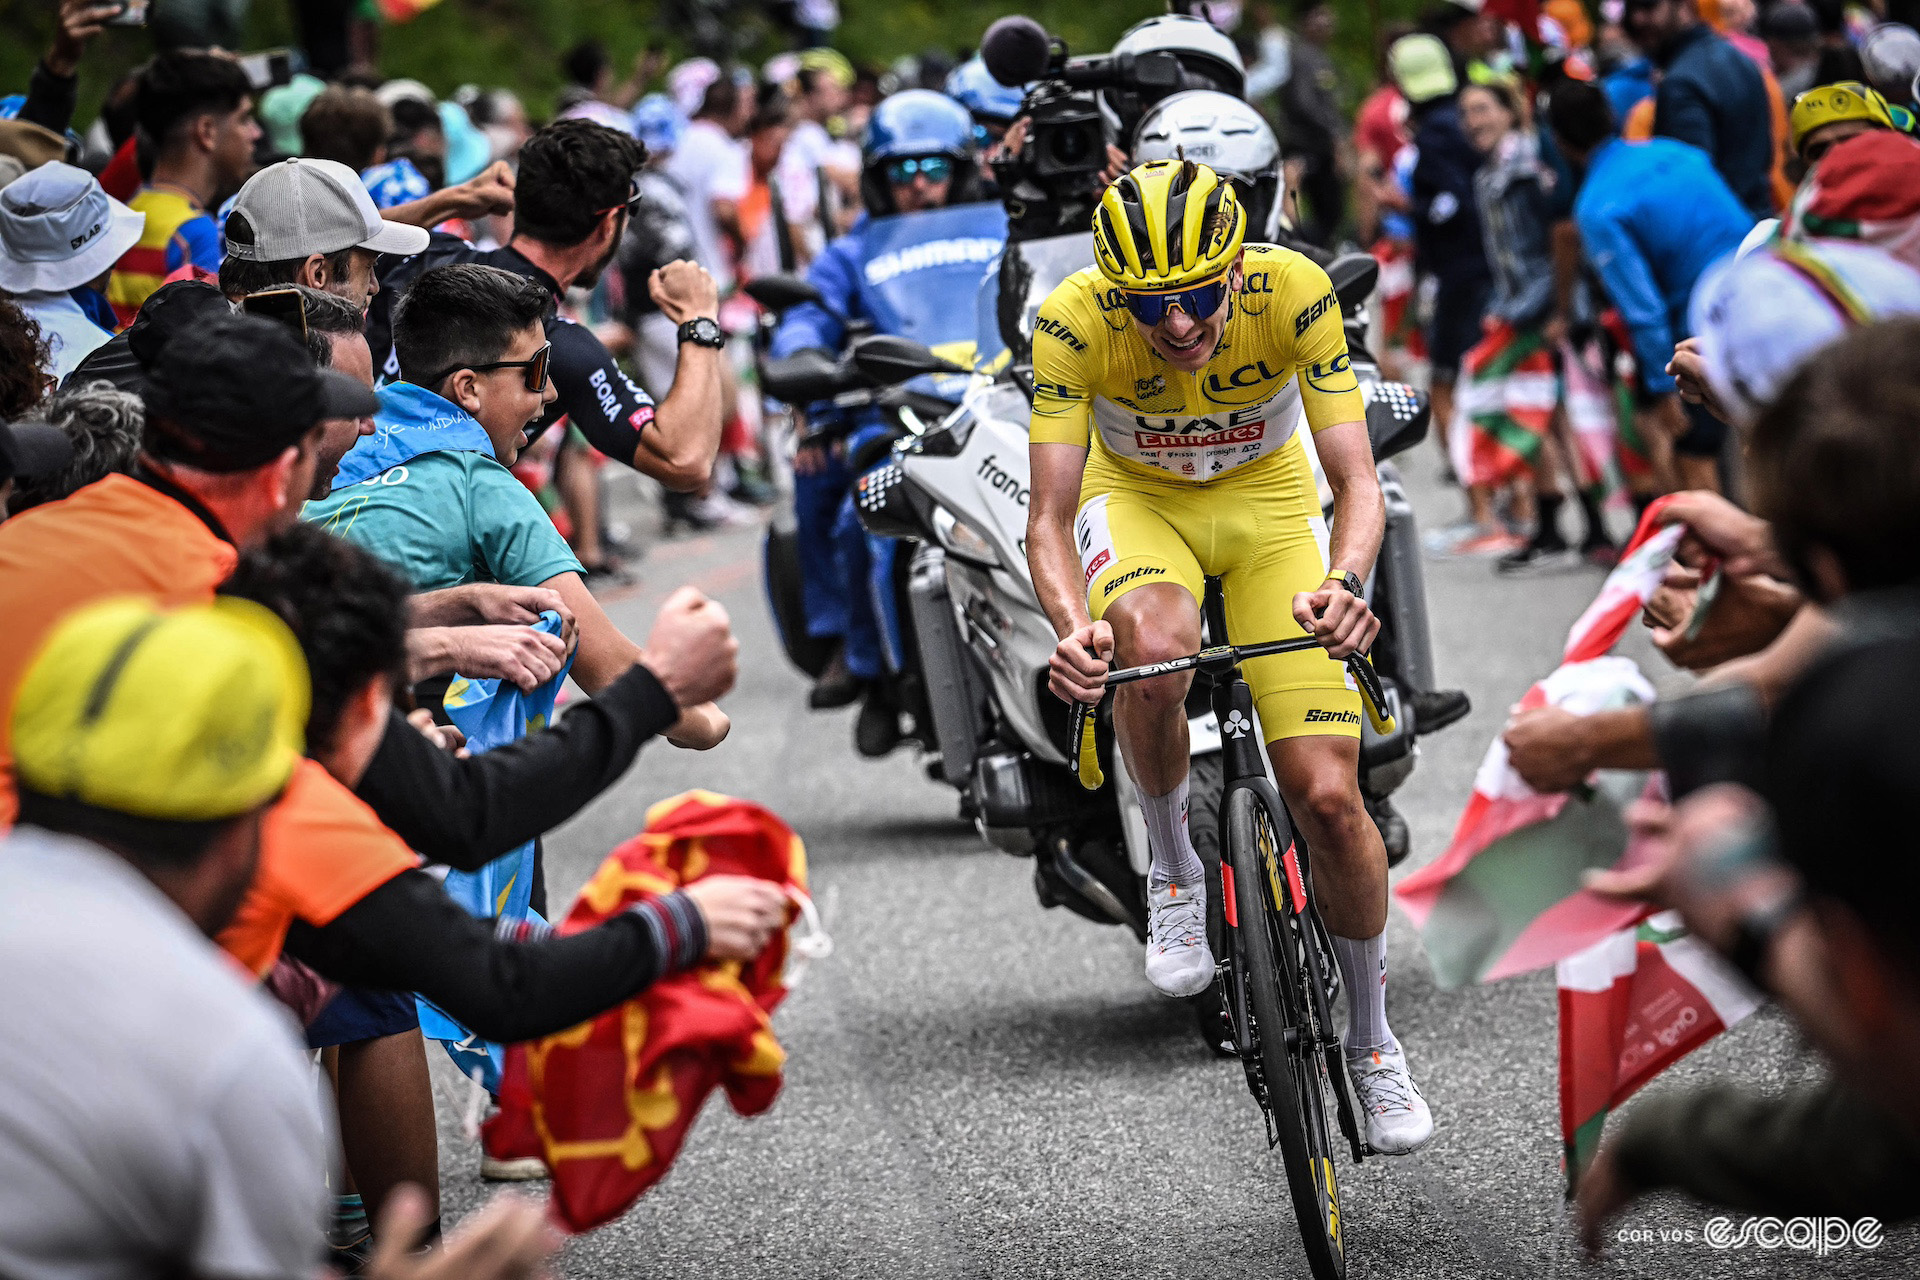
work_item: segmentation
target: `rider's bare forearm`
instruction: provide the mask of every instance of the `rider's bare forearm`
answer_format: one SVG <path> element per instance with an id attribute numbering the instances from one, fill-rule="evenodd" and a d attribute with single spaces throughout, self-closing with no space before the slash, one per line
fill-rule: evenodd
<path id="1" fill-rule="evenodd" d="M 1341 423 L 1318 434 L 1314 439 L 1334 500 L 1334 515 L 1330 538 L 1330 572 L 1348 571 L 1365 580 L 1372 570 L 1384 536 L 1384 499 L 1379 486 L 1364 422 Z"/>
<path id="2" fill-rule="evenodd" d="M 1078 557 L 1074 550 L 1070 513 L 1057 515 L 1036 509 L 1030 512 L 1027 539 L 1028 560 L 1038 600 L 1059 637 L 1065 637 L 1091 622 L 1082 585 Z"/>
<path id="3" fill-rule="evenodd" d="M 1030 486 L 1027 555 L 1038 601 L 1061 639 L 1091 623 L 1079 556 L 1075 546 L 1073 529 L 1087 457 L 1087 449 L 1059 442 L 1033 442 L 1029 448 Z"/>

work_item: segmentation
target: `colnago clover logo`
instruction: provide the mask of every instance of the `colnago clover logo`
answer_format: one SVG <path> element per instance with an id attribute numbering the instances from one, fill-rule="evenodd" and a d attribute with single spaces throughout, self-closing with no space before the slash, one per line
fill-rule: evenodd
<path id="1" fill-rule="evenodd" d="M 1226 735 L 1237 739 L 1246 736 L 1251 730 L 1252 726 L 1248 719 L 1236 708 L 1230 712 L 1229 717 L 1221 729 Z"/>

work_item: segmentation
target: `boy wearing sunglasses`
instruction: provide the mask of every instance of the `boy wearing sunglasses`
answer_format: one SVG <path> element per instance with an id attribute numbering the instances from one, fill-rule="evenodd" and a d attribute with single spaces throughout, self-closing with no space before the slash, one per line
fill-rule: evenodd
<path id="1" fill-rule="evenodd" d="M 526 444 L 528 429 L 555 399 L 545 321 L 551 297 L 539 283 L 496 267 L 464 262 L 429 270 L 414 282 L 394 312 L 394 341 L 402 379 L 380 389 L 375 434 L 360 440 L 341 462 L 331 494 L 304 507 L 303 517 L 367 548 L 406 575 L 418 592 L 480 582 L 551 588 L 563 597 L 576 619 L 578 644 L 572 676 L 590 695 L 626 672 L 641 656 L 639 648 L 615 627 L 584 585 L 582 566 L 531 493 L 508 470 Z M 681 745 L 709 747 L 725 736 L 726 718 L 709 704 L 689 713 L 667 736 Z M 437 706 L 444 678 L 421 687 L 421 705 Z"/>
<path id="2" fill-rule="evenodd" d="M 1109 187 L 1092 221 L 1097 265 L 1067 278 L 1042 305 L 1035 326 L 1028 559 L 1040 600 L 1061 639 L 1051 664 L 1051 687 L 1062 698 L 1098 702 L 1110 663 L 1135 667 L 1197 652 L 1204 575 L 1223 578 L 1230 636 L 1244 644 L 1312 633 L 1325 649 L 1263 658 L 1245 664 L 1276 779 L 1311 849 L 1320 905 L 1353 1007 L 1344 1041 L 1370 1144 L 1381 1153 L 1409 1152 L 1429 1139 L 1434 1124 L 1384 1016 L 1387 855 L 1357 786 L 1361 706 L 1338 658 L 1369 648 L 1380 626 L 1361 594 L 1384 535 L 1384 508 L 1339 309 L 1326 273 L 1303 255 L 1277 246 L 1243 243 L 1247 218 L 1232 187 L 1206 166 L 1178 159 L 1144 163 Z M 1213 981 L 1205 871 L 1188 834 L 1187 674 L 1129 684 L 1118 691 L 1113 718 L 1146 816 L 1151 854 L 1146 976 L 1168 996 L 1193 997 Z M 1330 539 L 1301 428 L 1310 432 L 1336 502 Z"/>

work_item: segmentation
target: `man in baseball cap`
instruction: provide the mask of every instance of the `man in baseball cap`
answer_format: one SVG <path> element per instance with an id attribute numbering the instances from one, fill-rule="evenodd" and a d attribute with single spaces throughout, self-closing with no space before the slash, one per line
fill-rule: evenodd
<path id="1" fill-rule="evenodd" d="M 0 424 L 0 521 L 4 521 L 15 478 L 36 478 L 58 472 L 72 461 L 72 446 L 67 437 L 55 426 L 39 422 L 24 422 L 8 425 Z"/>
<path id="2" fill-rule="evenodd" d="M 379 255 L 413 256 L 426 249 L 431 235 L 423 228 L 383 219 L 356 172 L 337 161 L 293 158 L 260 170 L 241 188 L 226 225 L 226 253 L 220 269 L 221 290 L 234 299 L 282 284 L 304 284 L 345 298 L 364 309 L 379 287 L 372 268 Z"/>
<path id="3" fill-rule="evenodd" d="M 9 977 L 0 1005 L 9 1033 L 0 1051 L 11 1121 L 0 1133 L 0 1269 L 13 1276 L 159 1269 L 176 1274 L 292 1275 L 309 1271 L 319 1248 L 329 1142 L 306 1063 L 281 1011 L 243 979 L 208 940 L 239 908 L 264 854 L 267 807 L 286 791 L 300 761 L 310 682 L 300 649 L 285 625 L 263 607 L 232 599 L 171 610 L 124 597 L 75 611 L 56 626 L 25 674 L 11 717 L 22 806 L 21 825 L 0 843 L 0 963 Z"/>
<path id="4" fill-rule="evenodd" d="M 1808 165 L 1817 164 L 1831 148 L 1851 137 L 1875 130 L 1911 130 L 1912 114 L 1890 104 L 1878 91 L 1857 81 L 1843 81 L 1811 88 L 1794 99 L 1790 115 L 1791 142 L 1795 152 Z"/>
<path id="5" fill-rule="evenodd" d="M 304 344 L 287 327 L 252 315 L 231 315 L 202 323 L 187 339 L 167 342 L 154 362 L 141 395 L 146 409 L 144 448 L 149 458 L 225 475 L 259 468 L 298 444 L 326 420 L 371 417 L 379 406 L 372 391 L 353 377 L 330 369 L 317 369 Z"/>
<path id="6" fill-rule="evenodd" d="M 56 160 L 39 167 L 0 191 L 0 292 L 11 293 L 47 338 L 52 362 L 48 372 L 60 380 L 112 335 L 113 314 L 101 289 L 119 258 L 141 238 L 147 217 L 108 196 L 88 172 Z"/>

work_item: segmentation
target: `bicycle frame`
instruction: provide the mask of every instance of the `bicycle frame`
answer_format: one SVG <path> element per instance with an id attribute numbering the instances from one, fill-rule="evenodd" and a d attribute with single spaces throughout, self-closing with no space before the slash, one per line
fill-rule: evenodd
<path id="1" fill-rule="evenodd" d="M 1259 792 L 1269 811 L 1288 820 L 1287 846 L 1268 870 L 1274 904 L 1281 910 L 1304 917 L 1301 926 L 1313 938 L 1327 937 L 1317 911 L 1310 870 L 1310 853 L 1291 825 L 1285 803 L 1267 773 L 1263 744 L 1254 730 L 1252 690 L 1240 672 L 1241 661 L 1320 647 L 1316 638 L 1304 637 L 1245 645 L 1218 642 L 1184 658 L 1109 671 L 1108 687 L 1190 670 L 1209 678 L 1212 707 L 1220 727 L 1225 781 L 1218 821 L 1225 815 L 1229 797 L 1239 788 Z M 1217 980 L 1224 984 L 1234 1046 L 1248 1072 L 1249 1084 L 1265 1115 L 1270 1147 L 1279 1141 L 1270 1097 L 1259 1067 L 1240 940 L 1239 896 L 1256 885 L 1237 889 L 1230 866 L 1222 865 L 1222 896 L 1233 956 L 1217 957 Z M 1367 1150 L 1360 1136 L 1345 1076 L 1344 1057 L 1333 1027 L 1322 943 L 1302 947 L 1318 1032 L 1305 1051 L 1324 1055 L 1333 1084 L 1339 1123 L 1358 1164 Z M 1074 709 L 1075 770 L 1083 786 L 1096 789 L 1103 781 L 1094 739 L 1096 704 L 1076 703 Z M 1394 728 L 1379 679 L 1365 655 L 1355 653 L 1344 660 L 1372 725 L 1383 734 Z M 1209 637 L 1227 638 L 1223 591 L 1218 578 L 1207 577 L 1201 610 Z M 1289 1045 L 1298 1043 L 1299 1031 L 1288 1028 Z M 1257 890 L 1247 900 L 1259 904 Z"/>

